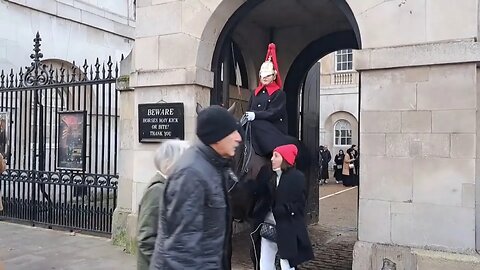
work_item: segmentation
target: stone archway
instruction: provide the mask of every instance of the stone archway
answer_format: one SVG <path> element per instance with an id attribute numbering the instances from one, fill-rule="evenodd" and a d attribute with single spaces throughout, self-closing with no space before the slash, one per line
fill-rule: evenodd
<path id="1" fill-rule="evenodd" d="M 210 100 L 211 104 L 228 104 L 234 79 L 228 77 L 232 73 L 228 68 L 236 68 L 236 58 L 231 52 L 232 43 L 236 44 L 241 51 L 247 73 L 249 90 L 257 85 L 257 71 L 263 59 L 268 42 L 273 42 L 277 44 L 277 51 L 281 74 L 284 80 L 284 89 L 287 94 L 287 106 L 289 122 L 289 133 L 301 139 L 311 151 L 312 160 L 312 169 L 307 172 L 307 178 L 313 180 L 316 176 L 317 153 L 318 149 L 319 113 L 319 89 L 315 88 L 314 83 L 303 92 L 303 101 L 299 100 L 300 90 L 305 83 L 309 71 L 312 67 L 321 57 L 339 49 L 350 48 L 357 49 L 361 47 L 360 31 L 352 11 L 346 1 L 287 1 L 258 0 L 242 3 L 238 1 L 222 1 L 210 18 L 205 27 L 199 46 L 197 61 L 198 66 L 212 71 L 214 76 Z M 309 192 L 310 214 L 312 221 L 318 220 L 318 203 L 314 201 L 318 197 L 316 192 Z M 317 185 L 316 181 L 310 181 L 310 190 L 314 190 Z M 300 118 L 300 106 L 304 109 Z M 298 132 L 301 124 L 303 133 Z M 207 62 L 211 55 L 211 63 Z M 248 99 L 249 93 L 244 97 Z"/>
<path id="2" fill-rule="evenodd" d="M 360 30 L 352 10 L 346 1 L 310 1 L 306 0 L 293 2 L 289 1 L 255 0 L 246 2 L 238 0 L 234 1 L 222 1 L 214 5 L 214 10 L 206 23 L 199 42 L 196 64 L 203 69 L 210 70 L 214 73 L 213 90 L 211 94 L 211 104 L 224 103 L 220 77 L 222 72 L 221 67 L 226 57 L 225 52 L 230 41 L 235 41 L 241 48 L 242 52 L 246 57 L 246 63 L 248 67 L 250 88 L 254 87 L 257 82 L 256 74 L 269 42 L 275 42 L 279 48 L 280 70 L 284 78 L 292 72 L 292 65 L 299 57 L 303 67 L 307 66 L 298 73 L 303 73 L 300 77 L 304 79 L 309 69 L 324 53 L 328 53 L 341 48 L 361 48 Z M 344 37 L 335 34 L 350 32 L 349 42 L 345 42 Z M 297 88 L 303 81 L 296 78 L 295 83 Z M 281 14 L 281 20 L 270 14 Z M 307 63 L 303 63 L 306 55 L 308 59 Z M 297 89 L 292 96 L 298 95 Z M 320 51 L 313 52 L 316 48 Z M 290 81 L 288 88 L 292 86 Z M 306 12 L 306 16 L 301 15 Z"/>

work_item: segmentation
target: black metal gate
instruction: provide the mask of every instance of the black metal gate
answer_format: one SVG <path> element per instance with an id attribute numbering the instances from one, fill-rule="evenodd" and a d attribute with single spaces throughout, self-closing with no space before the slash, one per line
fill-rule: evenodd
<path id="1" fill-rule="evenodd" d="M 34 43 L 34 53 L 30 56 L 32 60 L 31 66 L 16 72 L 12 69 L 8 74 L 1 70 L 0 77 L 0 151 L 7 159 L 8 169 L 0 177 L 0 190 L 5 211 L 0 212 L 2 218 L 60 227 L 104 233 L 111 233 L 113 211 L 116 206 L 118 177 L 117 156 L 118 99 L 115 83 L 118 73 L 118 65 L 110 60 L 102 64 L 97 60 L 93 67 L 85 61 L 82 67 L 76 67 L 74 62 L 70 64 L 42 61 L 43 55 L 40 51 L 41 36 L 37 33 Z"/>

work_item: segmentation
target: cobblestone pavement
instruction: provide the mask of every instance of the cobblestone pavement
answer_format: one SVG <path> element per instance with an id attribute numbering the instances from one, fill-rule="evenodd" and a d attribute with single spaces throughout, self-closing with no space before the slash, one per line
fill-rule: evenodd
<path id="1" fill-rule="evenodd" d="M 309 227 L 309 232 L 316 259 L 298 267 L 302 270 L 347 270 L 351 269 L 353 247 L 357 237 L 356 221 L 358 188 L 349 189 L 337 184 L 329 184 L 321 187 L 320 197 L 324 197 L 337 192 L 346 191 L 320 200 L 320 223 Z M 248 253 L 249 238 L 247 233 L 242 233 L 234 237 L 233 265 L 238 269 L 252 269 L 252 265 Z"/>

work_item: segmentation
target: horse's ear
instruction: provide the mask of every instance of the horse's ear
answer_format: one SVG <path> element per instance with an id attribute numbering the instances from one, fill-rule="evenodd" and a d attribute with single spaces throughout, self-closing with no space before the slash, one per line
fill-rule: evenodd
<path id="1" fill-rule="evenodd" d="M 201 106 L 198 102 L 196 105 L 196 113 L 199 114 L 203 109 L 202 104 Z"/>
<path id="2" fill-rule="evenodd" d="M 234 102 L 230 107 L 229 109 L 228 107 L 228 112 L 233 115 L 235 111 L 236 106 L 236 102 Z"/>

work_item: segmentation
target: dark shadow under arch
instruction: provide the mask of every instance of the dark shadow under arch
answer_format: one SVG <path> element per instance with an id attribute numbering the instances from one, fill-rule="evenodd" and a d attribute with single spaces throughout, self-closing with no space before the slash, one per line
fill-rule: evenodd
<path id="1" fill-rule="evenodd" d="M 222 104 L 225 98 L 221 78 L 221 71 L 224 54 L 225 50 L 227 49 L 226 46 L 230 45 L 231 39 L 231 35 L 235 28 L 248 13 L 258 5 L 265 0 L 250 0 L 239 7 L 227 21 L 220 34 L 215 46 L 215 49 L 213 54 L 211 67 L 214 74 L 214 86 L 211 92 L 210 104 L 215 105 Z"/>
<path id="2" fill-rule="evenodd" d="M 231 15 L 220 33 L 216 43 L 212 58 L 211 69 L 214 74 L 214 86 L 211 92 L 211 96 L 210 101 L 211 105 L 220 104 L 225 100 L 222 84 L 220 77 L 222 64 L 224 53 L 231 40 L 231 35 L 235 28 L 248 13 L 265 0 L 249 0 L 243 4 Z M 352 31 L 346 31 L 352 35 L 347 46 L 343 47 L 348 48 L 361 49 L 361 35 L 357 21 L 353 12 L 346 0 L 337 0 L 332 2 L 344 15 L 351 27 Z M 307 46 L 297 58 L 298 59 L 304 52 L 309 50 L 310 46 L 314 45 L 321 40 L 326 39 L 322 42 L 331 43 L 332 40 L 326 38 L 332 35 L 325 36 Z M 303 75 L 305 79 L 308 70 L 315 64 L 312 62 L 305 71 Z M 335 44 L 324 44 L 326 47 L 335 48 Z M 334 51 L 342 48 L 336 48 L 331 51 Z M 322 57 L 318 57 L 314 61 L 319 59 Z M 343 43 L 340 40 L 339 43 Z"/>

